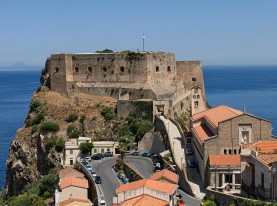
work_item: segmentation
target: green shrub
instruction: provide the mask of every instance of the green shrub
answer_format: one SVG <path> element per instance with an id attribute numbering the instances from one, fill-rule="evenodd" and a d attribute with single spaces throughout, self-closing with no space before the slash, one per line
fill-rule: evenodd
<path id="1" fill-rule="evenodd" d="M 55 150 L 58 152 L 64 151 L 63 150 L 65 146 L 65 141 L 61 138 L 60 138 L 56 141 L 55 146 Z"/>
<path id="2" fill-rule="evenodd" d="M 35 99 L 32 99 L 32 100 L 29 107 L 30 107 L 30 112 L 32 112 L 36 110 L 36 109 L 42 105 L 42 104 L 39 100 Z"/>
<path id="3" fill-rule="evenodd" d="M 115 114 L 112 108 L 110 107 L 103 107 L 101 110 L 101 114 L 104 118 L 106 121 L 113 119 L 115 116 Z"/>
<path id="4" fill-rule="evenodd" d="M 36 92 L 40 92 L 41 90 L 41 86 L 39 86 L 36 91 Z"/>
<path id="5" fill-rule="evenodd" d="M 81 124 L 83 124 L 86 118 L 86 116 L 87 115 L 83 114 L 80 116 L 80 120 L 79 120 Z"/>
<path id="6" fill-rule="evenodd" d="M 92 147 L 93 149 L 93 143 L 86 141 L 87 142 L 82 142 L 79 146 L 79 148 L 83 154 L 90 154 L 91 152 Z"/>
<path id="7" fill-rule="evenodd" d="M 33 134 L 38 131 L 39 127 L 38 125 L 35 125 L 32 127 L 31 134 Z"/>
<path id="8" fill-rule="evenodd" d="M 25 193 L 16 197 L 15 196 L 9 200 L 8 206 L 44 206 L 45 204 L 44 200 L 42 198 L 35 194 L 27 195 L 29 194 Z"/>
<path id="9" fill-rule="evenodd" d="M 97 53 L 113 53 L 113 50 L 107 49 L 103 49 L 105 50 L 101 50 L 94 52 Z"/>
<path id="10" fill-rule="evenodd" d="M 69 135 L 75 130 L 77 130 L 75 126 L 71 124 L 72 125 L 68 125 L 67 130 L 67 135 Z"/>
<path id="11" fill-rule="evenodd" d="M 74 130 L 70 133 L 69 138 L 71 139 L 75 139 L 79 137 L 80 133 L 78 130 Z"/>
<path id="12" fill-rule="evenodd" d="M 18 157 L 16 158 L 21 160 L 21 161 L 26 163 L 27 161 L 27 155 L 21 147 L 17 152 L 16 156 Z"/>
<path id="13" fill-rule="evenodd" d="M 42 196 L 47 192 L 49 193 L 49 197 L 54 195 L 54 192 L 56 187 L 57 181 L 58 179 L 56 174 L 54 173 L 49 173 L 49 174 L 42 177 L 39 182 L 39 195 Z"/>
<path id="14" fill-rule="evenodd" d="M 38 112 L 40 113 L 36 114 L 32 120 L 32 125 L 37 125 L 41 123 L 44 118 L 44 113 L 42 112 Z"/>
<path id="15" fill-rule="evenodd" d="M 68 122 L 73 122 L 77 120 L 78 118 L 78 114 L 76 113 L 73 113 L 69 114 L 69 115 L 66 120 Z"/>
<path id="16" fill-rule="evenodd" d="M 59 129 L 59 125 L 53 122 L 49 121 L 47 121 L 43 122 L 40 126 L 40 131 L 43 132 L 55 132 L 59 131 L 60 127 Z"/>
<path id="17" fill-rule="evenodd" d="M 32 126 L 32 120 L 28 118 L 28 119 L 25 120 L 25 123 L 27 127 Z"/>

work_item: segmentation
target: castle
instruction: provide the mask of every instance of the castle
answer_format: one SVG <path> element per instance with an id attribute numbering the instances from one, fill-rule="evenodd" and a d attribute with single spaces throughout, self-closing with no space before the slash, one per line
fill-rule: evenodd
<path id="1" fill-rule="evenodd" d="M 118 115 L 127 115 L 130 111 L 134 110 L 138 102 L 145 102 L 149 104 L 152 111 L 152 115 L 161 114 L 168 115 L 172 117 L 177 114 L 178 115 L 189 112 L 192 114 L 200 112 L 206 109 L 206 105 L 204 83 L 201 63 L 198 61 L 176 61 L 174 53 L 160 52 L 118 52 L 116 53 L 98 53 L 64 54 L 53 54 L 46 60 L 46 71 L 50 78 L 50 89 L 62 93 L 82 92 L 97 95 L 111 96 L 117 98 L 117 111 Z"/>

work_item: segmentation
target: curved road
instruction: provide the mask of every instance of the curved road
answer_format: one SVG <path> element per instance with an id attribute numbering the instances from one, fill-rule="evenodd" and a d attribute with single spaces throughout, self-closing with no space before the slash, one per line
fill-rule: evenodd
<path id="1" fill-rule="evenodd" d="M 116 164 L 116 161 L 117 157 L 107 157 L 99 161 L 95 160 L 90 163 L 95 172 L 100 176 L 102 180 L 102 184 L 97 185 L 98 189 L 99 192 L 100 190 L 100 195 L 104 195 L 100 199 L 105 199 L 107 206 L 111 206 L 112 204 L 112 199 L 115 194 L 116 189 L 122 184 L 120 180 L 117 177 L 115 173 L 112 168 L 112 166 Z M 131 156 L 124 159 L 128 161 L 128 162 L 132 164 L 144 177 L 149 178 L 153 172 L 153 166 L 152 162 L 149 158 L 139 157 L 135 157 Z"/>

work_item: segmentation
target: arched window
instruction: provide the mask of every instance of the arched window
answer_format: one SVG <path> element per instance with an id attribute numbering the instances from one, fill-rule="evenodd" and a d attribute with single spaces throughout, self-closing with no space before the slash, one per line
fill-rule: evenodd
<path id="1" fill-rule="evenodd" d="M 198 101 L 195 101 L 194 103 L 194 107 L 197 108 L 198 106 Z"/>
<path id="2" fill-rule="evenodd" d="M 200 95 L 197 95 L 197 99 L 200 99 Z"/>
<path id="3" fill-rule="evenodd" d="M 76 72 L 80 71 L 79 70 L 78 66 L 77 68 L 76 66 L 74 70 L 76 71 L 74 72 Z"/>
<path id="4" fill-rule="evenodd" d="M 193 99 L 196 99 L 196 95 L 193 95 Z"/>
<path id="5" fill-rule="evenodd" d="M 57 66 L 55 69 L 55 73 L 56 73 L 60 70 L 59 69 Z"/>
<path id="6" fill-rule="evenodd" d="M 120 68 L 121 73 L 122 72 L 124 72 L 124 67 L 122 65 Z"/>
<path id="7" fill-rule="evenodd" d="M 92 72 L 92 68 L 90 67 L 88 67 L 88 71 L 91 72 Z"/>
<path id="8" fill-rule="evenodd" d="M 171 69 L 169 65 L 167 68 L 168 73 L 169 72 L 171 72 Z"/>
<path id="9" fill-rule="evenodd" d="M 102 71 L 106 72 L 108 70 L 106 69 L 108 68 L 104 67 L 103 66 Z"/>
<path id="10" fill-rule="evenodd" d="M 160 67 L 156 66 L 156 72 L 159 72 L 159 68 Z"/>

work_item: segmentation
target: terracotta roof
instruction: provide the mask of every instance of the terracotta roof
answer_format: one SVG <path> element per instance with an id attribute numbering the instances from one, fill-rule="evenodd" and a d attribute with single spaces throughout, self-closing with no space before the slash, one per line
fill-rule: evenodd
<path id="1" fill-rule="evenodd" d="M 176 184 L 178 184 L 178 175 L 166 169 L 164 169 L 160 171 L 153 174 L 150 178 L 150 179 L 154 180 L 158 180 L 158 181 L 163 178 L 168 180 Z"/>
<path id="2" fill-rule="evenodd" d="M 240 165 L 240 155 L 209 155 L 209 159 L 210 165 L 223 165 L 221 166 L 226 165 Z"/>
<path id="3" fill-rule="evenodd" d="M 273 162 L 277 162 L 277 154 L 260 154 L 262 155 L 258 155 L 257 158 L 258 160 L 262 162 L 262 163 L 266 165 L 271 166 L 271 165 Z"/>
<path id="4" fill-rule="evenodd" d="M 64 206 L 69 205 L 73 203 L 87 203 L 91 205 L 92 205 L 91 201 L 88 199 L 75 198 L 72 198 L 68 199 L 64 201 L 58 203 L 58 206 Z"/>
<path id="5" fill-rule="evenodd" d="M 209 137 L 213 136 L 212 130 L 211 132 L 210 129 L 205 125 L 199 125 L 201 126 L 197 126 L 192 128 L 192 132 L 194 135 L 194 136 L 198 138 L 199 142 L 204 142 L 204 140 L 205 140 Z"/>
<path id="6" fill-rule="evenodd" d="M 78 178 L 74 177 L 67 177 L 60 180 L 60 188 L 63 189 L 69 186 L 73 186 L 85 188 L 88 188 L 88 181 L 85 179 Z"/>
<path id="7" fill-rule="evenodd" d="M 137 197 L 126 200 L 120 205 L 122 206 L 154 206 L 165 206 L 169 205 L 169 202 L 144 194 Z"/>
<path id="8" fill-rule="evenodd" d="M 82 178 L 84 177 L 84 174 L 72 168 L 66 168 L 59 171 L 59 178 L 62 179 L 66 177 L 72 177 L 70 176 Z"/>
<path id="9" fill-rule="evenodd" d="M 209 122 L 210 122 L 213 127 L 218 127 L 218 123 L 222 121 L 239 115 L 243 113 L 242 112 L 238 110 L 222 105 L 221 105 L 214 108 L 198 113 L 192 116 L 191 119 L 193 121 L 203 118 L 204 118 Z"/>
<path id="10" fill-rule="evenodd" d="M 141 180 L 140 180 L 129 183 L 122 185 L 118 188 L 116 192 L 117 194 L 123 192 L 133 190 L 144 187 L 154 190 L 169 194 L 173 194 L 176 189 L 177 191 L 178 186 L 177 184 L 173 184 L 171 183 L 158 181 L 147 179 L 143 179 Z"/>
<path id="11" fill-rule="evenodd" d="M 277 150 L 277 141 L 260 141 L 253 144 L 249 145 L 247 145 L 243 148 L 245 149 L 248 149 L 258 151 L 260 153 L 274 153 L 274 150 Z"/>

